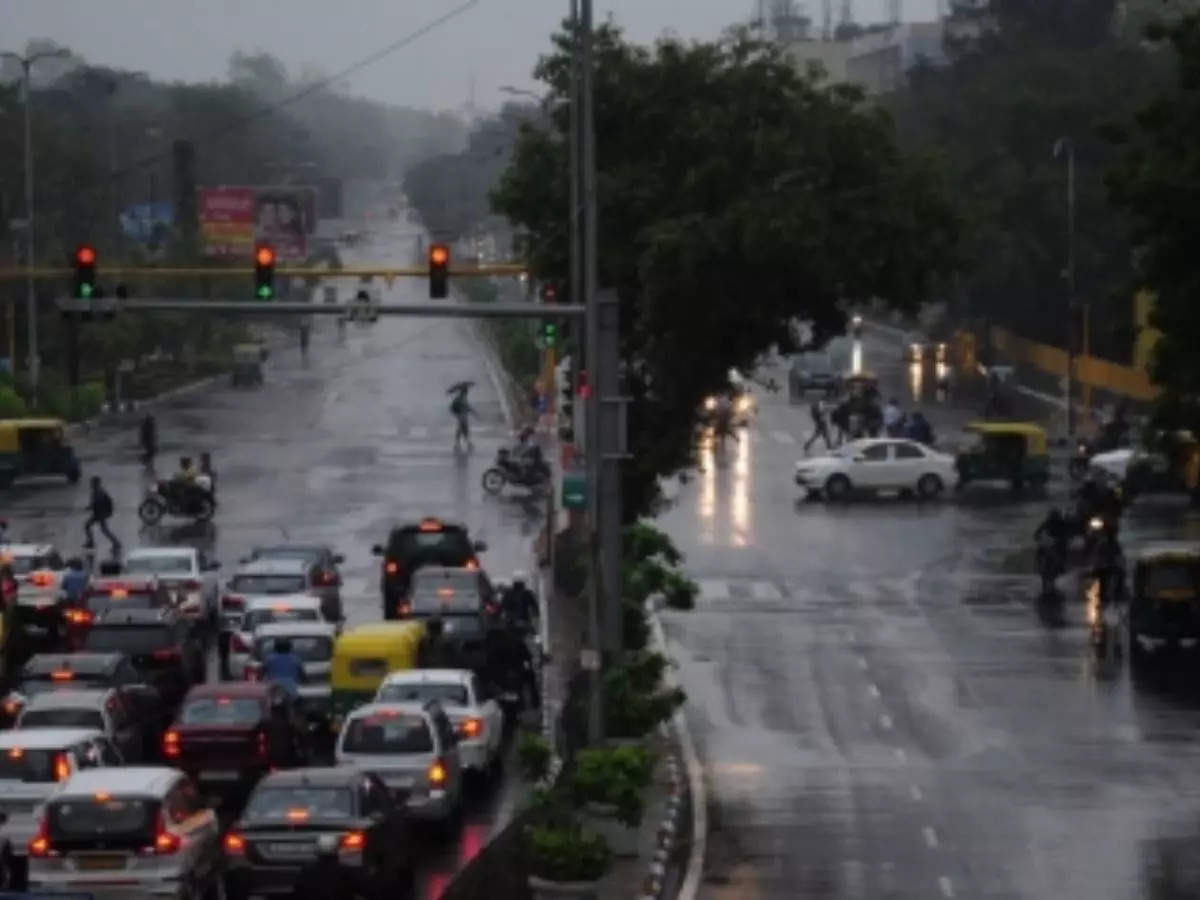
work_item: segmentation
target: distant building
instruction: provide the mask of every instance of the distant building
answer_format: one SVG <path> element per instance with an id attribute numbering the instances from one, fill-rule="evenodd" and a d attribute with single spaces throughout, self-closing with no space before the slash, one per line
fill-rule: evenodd
<path id="1" fill-rule="evenodd" d="M 797 67 L 806 68 L 811 65 L 820 65 L 831 81 L 856 84 L 872 95 L 888 93 L 901 87 L 907 72 L 923 61 L 931 65 L 943 65 L 946 61 L 944 46 L 945 29 L 942 22 L 902 24 L 856 29 L 858 33 L 835 40 L 801 40 L 788 43 L 785 51 Z"/>

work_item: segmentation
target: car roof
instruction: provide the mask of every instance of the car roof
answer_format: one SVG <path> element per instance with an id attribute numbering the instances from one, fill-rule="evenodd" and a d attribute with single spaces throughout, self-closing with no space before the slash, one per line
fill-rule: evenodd
<path id="1" fill-rule="evenodd" d="M 473 671 L 465 669 L 432 668 L 430 669 L 418 669 L 402 670 L 389 673 L 381 683 L 381 687 L 391 684 L 437 683 L 455 683 L 468 684 L 473 675 Z"/>
<path id="2" fill-rule="evenodd" d="M 120 609 L 110 607 L 97 617 L 93 627 L 98 626 L 142 626 L 156 624 L 169 624 L 173 617 L 173 612 L 171 608 L 144 609 L 140 608 Z"/>
<path id="3" fill-rule="evenodd" d="M 1200 559 L 1200 544 L 1189 541 L 1178 540 L 1176 541 L 1159 541 L 1147 544 L 1137 548 L 1134 554 L 1136 560 L 1142 562 L 1196 561 Z"/>
<path id="4" fill-rule="evenodd" d="M 356 707 L 347 718 L 360 718 L 374 714 L 391 712 L 398 713 L 426 715 L 429 702 L 411 701 L 374 701 Z"/>
<path id="5" fill-rule="evenodd" d="M 17 557 L 48 555 L 56 551 L 52 544 L 38 543 L 13 543 L 0 543 L 0 556 L 9 555 Z"/>
<path id="6" fill-rule="evenodd" d="M 6 750 L 18 747 L 24 749 L 57 749 L 84 740 L 104 736 L 100 730 L 89 728 L 68 728 L 50 727 L 43 728 L 9 729 L 0 731 L 0 750 Z"/>
<path id="7" fill-rule="evenodd" d="M 76 652 L 57 654 L 50 653 L 36 654 L 27 660 L 21 671 L 21 675 L 29 675 L 60 670 L 67 670 L 79 673 L 91 673 L 104 672 L 115 668 L 125 655 L 117 652 Z"/>
<path id="8" fill-rule="evenodd" d="M 265 682 L 229 681 L 231 682 L 212 682 L 193 686 L 187 693 L 187 699 L 214 697 L 247 698 L 262 699 L 270 693 L 270 684 Z"/>
<path id="9" fill-rule="evenodd" d="M 290 594 L 266 595 L 252 595 L 246 610 L 257 609 L 268 609 L 280 606 L 303 608 L 314 608 L 319 610 L 322 602 L 320 598 L 304 593 L 288 593 Z"/>
<path id="10" fill-rule="evenodd" d="M 258 783 L 258 787 L 268 786 L 277 787 L 310 785 L 351 786 L 363 777 L 364 772 L 352 766 L 330 766 L 328 767 L 311 767 L 277 770 L 263 777 Z"/>
<path id="11" fill-rule="evenodd" d="M 36 694 L 29 701 L 24 709 L 55 708 L 102 708 L 112 692 L 113 688 L 95 688 L 93 689 L 66 689 Z"/>
<path id="12" fill-rule="evenodd" d="M 261 625 L 255 631 L 255 638 L 270 637 L 336 637 L 338 627 L 332 623 L 321 621 L 316 622 L 308 621 L 294 621 L 292 622 L 274 622 Z"/>
<path id="13" fill-rule="evenodd" d="M 158 558 L 183 555 L 187 555 L 194 558 L 199 555 L 199 551 L 194 547 L 182 546 L 150 546 L 146 547 L 139 547 L 124 554 L 127 560 L 132 557 L 153 558 Z"/>
<path id="14" fill-rule="evenodd" d="M 54 798 L 56 802 L 74 796 L 92 796 L 99 793 L 108 794 L 145 794 L 155 796 L 164 796 L 182 775 L 179 770 L 161 766 L 120 766 L 86 769 L 74 773 L 61 785 Z"/>
<path id="15" fill-rule="evenodd" d="M 276 557 L 266 559 L 256 558 L 240 565 L 235 572 L 235 576 L 240 575 L 268 575 L 277 574 L 284 575 L 307 574 L 310 564 L 308 560 L 297 558 Z"/>
<path id="16" fill-rule="evenodd" d="M 252 552 L 254 558 L 260 558 L 263 554 L 276 553 L 306 553 L 314 555 L 325 553 L 332 553 L 332 545 L 318 544 L 297 543 L 295 544 L 275 544 L 256 546 Z"/>

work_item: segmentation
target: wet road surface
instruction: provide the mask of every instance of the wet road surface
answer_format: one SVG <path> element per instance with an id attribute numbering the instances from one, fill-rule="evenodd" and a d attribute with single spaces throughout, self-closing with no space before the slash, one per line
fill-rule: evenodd
<path id="1" fill-rule="evenodd" d="M 706 773 L 710 806 L 709 856 L 702 898 L 760 898 L 1180 898 L 1200 896 L 1200 692 L 1178 687 L 1195 675 L 1135 684 L 1124 662 L 1098 660 L 1088 647 L 1081 603 L 1038 604 L 1031 535 L 1050 501 L 981 488 L 928 505 L 888 498 L 837 506 L 802 501 L 790 475 L 810 427 L 806 408 L 789 406 L 785 394 L 760 397 L 761 413 L 744 438 L 680 490 L 676 505 L 661 521 L 687 554 L 687 567 L 703 588 L 695 611 L 664 613 L 665 630 L 689 699 L 687 714 Z M 1200 537 L 1200 522 L 1180 501 L 1146 499 L 1128 512 L 1122 534 L 1127 553 L 1148 540 Z M 899 346 L 868 337 L 862 362 L 881 376 L 883 392 L 912 409 L 912 370 L 900 362 Z M 929 397 L 932 379 L 926 372 L 920 397 L 940 437 L 952 437 L 970 411 L 937 406 Z M 1061 461 L 1049 497 L 1063 503 L 1067 489 Z M 1070 597 L 1074 580 L 1068 575 L 1059 582 Z"/>
<path id="2" fill-rule="evenodd" d="M 515 567 L 531 571 L 530 542 L 540 521 L 538 509 L 528 501 L 485 497 L 479 482 L 499 446 L 510 438 L 497 391 L 470 323 L 454 320 L 383 318 L 373 325 L 348 325 L 342 338 L 331 318 L 318 319 L 306 360 L 295 339 L 271 354 L 262 388 L 234 390 L 223 382 L 215 388 L 155 408 L 160 438 L 159 471 L 169 474 L 180 456 L 211 452 L 218 477 L 218 512 L 211 527 L 167 521 L 152 529 L 140 528 L 135 512 L 147 479 L 139 460 L 136 426 L 97 429 L 76 443 L 83 457 L 84 479 L 76 488 L 54 481 L 22 483 L 0 497 L 12 538 L 52 541 L 69 556 L 80 551 L 88 477 L 100 474 L 117 504 L 113 528 L 125 545 L 188 544 L 202 547 L 223 564 L 223 579 L 255 544 L 308 541 L 329 543 L 345 555 L 343 602 L 350 625 L 379 619 L 378 560 L 369 553 L 393 524 L 432 515 L 464 523 L 489 545 L 482 562 L 493 578 L 507 579 Z M 455 840 L 429 845 L 420 897 L 436 898 L 460 866 L 479 852 L 493 830 L 512 814 L 518 789 L 506 779 L 499 787 L 475 799 Z M 476 381 L 470 397 L 478 412 L 472 454 L 452 452 L 453 425 L 445 387 L 463 379 Z M 427 302 L 425 281 L 399 278 L 390 290 L 380 286 L 385 302 Z M 359 252 L 363 261 L 386 262 L 409 246 L 382 236 Z M 338 279 L 342 297 L 358 287 L 352 279 Z"/>

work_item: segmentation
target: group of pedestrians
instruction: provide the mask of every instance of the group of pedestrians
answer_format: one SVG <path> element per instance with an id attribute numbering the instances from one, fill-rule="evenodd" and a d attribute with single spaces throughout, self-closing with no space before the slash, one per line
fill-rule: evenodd
<path id="1" fill-rule="evenodd" d="M 827 450 L 835 449 L 847 441 L 877 436 L 901 437 L 928 445 L 935 443 L 932 427 L 920 409 L 906 414 L 894 397 L 885 406 L 880 407 L 877 391 L 868 391 L 844 397 L 839 402 L 831 402 L 823 398 L 814 399 L 809 407 L 814 430 L 803 446 L 806 455 L 817 440 L 823 440 Z"/>

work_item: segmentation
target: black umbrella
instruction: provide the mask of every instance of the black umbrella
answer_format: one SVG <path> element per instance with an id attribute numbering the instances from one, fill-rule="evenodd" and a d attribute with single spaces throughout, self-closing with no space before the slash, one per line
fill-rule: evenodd
<path id="1" fill-rule="evenodd" d="M 475 385 L 475 381 L 459 381 L 447 389 L 447 394 L 452 394 L 466 391 Z"/>

